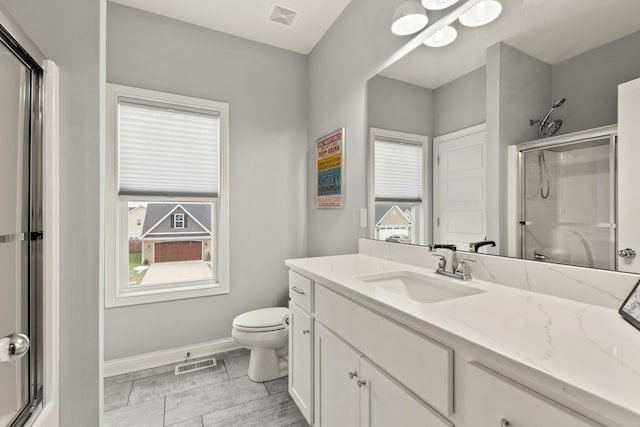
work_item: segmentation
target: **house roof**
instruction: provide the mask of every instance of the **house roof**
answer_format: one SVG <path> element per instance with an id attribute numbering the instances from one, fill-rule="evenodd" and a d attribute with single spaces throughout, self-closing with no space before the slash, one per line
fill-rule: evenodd
<path id="1" fill-rule="evenodd" d="M 181 206 L 183 210 L 209 231 L 211 230 L 211 209 L 209 205 L 205 204 L 171 203 L 148 203 L 142 233 L 143 236 L 154 228 L 166 217 L 179 206 Z"/>
<path id="2" fill-rule="evenodd" d="M 376 224 L 376 226 L 392 226 L 390 225 L 399 226 L 406 226 L 411 225 L 411 221 L 407 217 L 403 211 L 396 205 L 393 205 L 383 216 Z"/>

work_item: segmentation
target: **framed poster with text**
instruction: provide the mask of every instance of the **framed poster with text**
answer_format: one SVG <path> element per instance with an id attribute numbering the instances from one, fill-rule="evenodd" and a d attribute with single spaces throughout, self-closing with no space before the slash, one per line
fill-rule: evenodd
<path id="1" fill-rule="evenodd" d="M 317 173 L 316 194 L 316 204 L 317 208 L 342 208 L 344 201 L 344 169 L 345 147 L 345 129 L 342 128 L 334 132 L 321 138 L 316 141 L 316 169 Z"/>

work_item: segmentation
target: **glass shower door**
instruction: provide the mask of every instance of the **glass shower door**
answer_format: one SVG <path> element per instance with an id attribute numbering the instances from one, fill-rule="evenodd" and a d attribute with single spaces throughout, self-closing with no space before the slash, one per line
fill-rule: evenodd
<path id="1" fill-rule="evenodd" d="M 0 426 L 21 426 L 40 399 L 40 361 L 37 356 L 38 344 L 41 337 L 40 319 L 38 313 L 40 308 L 39 287 L 41 267 L 41 242 L 33 242 L 32 237 L 40 235 L 31 232 L 41 225 L 38 164 L 33 162 L 39 161 L 39 144 L 31 142 L 39 138 L 37 127 L 31 125 L 35 120 L 33 106 L 39 104 L 31 88 L 40 76 L 19 55 L 15 45 L 7 42 L 8 38 L 4 31 L 0 31 L 0 116 Z"/>
<path id="2" fill-rule="evenodd" d="M 614 270 L 616 266 L 615 247 L 615 135 L 605 136 L 579 141 L 574 141 L 522 151 L 523 180 L 522 195 L 522 256 L 527 259 Z"/>

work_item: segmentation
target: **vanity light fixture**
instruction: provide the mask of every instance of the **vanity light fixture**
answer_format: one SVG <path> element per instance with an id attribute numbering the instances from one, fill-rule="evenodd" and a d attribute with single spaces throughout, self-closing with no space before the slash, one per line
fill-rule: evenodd
<path id="1" fill-rule="evenodd" d="M 448 45 L 454 41 L 457 37 L 457 31 L 454 27 L 450 26 L 446 26 L 438 31 L 424 42 L 425 45 L 431 47 L 442 47 Z"/>
<path id="2" fill-rule="evenodd" d="M 395 35 L 409 35 L 417 32 L 423 29 L 428 24 L 428 18 L 425 10 L 417 0 L 406 0 L 398 6 L 393 16 L 393 20 L 391 30 Z"/>
<path id="3" fill-rule="evenodd" d="M 502 12 L 502 4 L 496 0 L 484 0 L 460 16 L 459 20 L 461 24 L 470 27 L 477 27 L 488 24 L 497 18 Z"/>
<path id="4" fill-rule="evenodd" d="M 439 10 L 447 8 L 458 2 L 460 0 L 422 0 L 422 6 L 428 10 Z"/>

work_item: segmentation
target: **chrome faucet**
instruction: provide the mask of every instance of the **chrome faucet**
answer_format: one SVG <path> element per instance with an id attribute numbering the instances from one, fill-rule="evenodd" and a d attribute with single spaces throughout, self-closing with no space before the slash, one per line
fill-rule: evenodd
<path id="1" fill-rule="evenodd" d="M 433 244 L 427 246 L 430 252 L 436 249 L 446 249 L 450 254 L 450 260 L 448 261 L 446 256 L 438 254 L 433 254 L 433 256 L 438 256 L 439 258 L 438 266 L 435 273 L 463 280 L 471 280 L 471 276 L 468 272 L 466 266 L 466 262 L 474 262 L 476 261 L 462 259 L 458 261 L 457 256 L 457 249 L 456 245 L 450 244 Z M 451 269 L 447 271 L 447 265 L 451 264 Z"/>
<path id="2" fill-rule="evenodd" d="M 484 246 L 490 245 L 488 246 L 493 247 L 497 246 L 496 245 L 495 241 L 489 240 L 484 240 L 482 241 L 474 242 L 469 244 L 469 245 L 471 252 L 478 253 L 478 249 Z"/>

